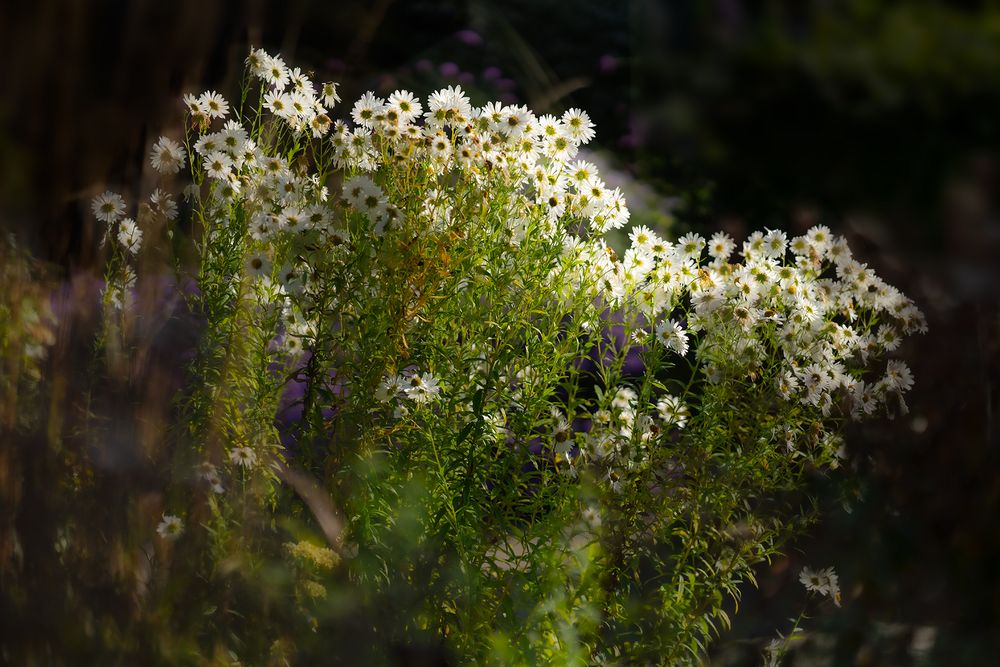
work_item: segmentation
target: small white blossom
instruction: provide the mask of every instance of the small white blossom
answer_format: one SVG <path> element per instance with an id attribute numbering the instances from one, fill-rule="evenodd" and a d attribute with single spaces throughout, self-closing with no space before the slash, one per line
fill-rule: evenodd
<path id="1" fill-rule="evenodd" d="M 827 568 L 820 570 L 814 570 L 808 567 L 804 567 L 801 572 L 799 578 L 801 583 L 805 586 L 808 591 L 817 593 L 831 597 L 838 607 L 841 603 L 841 594 L 837 575 L 833 568 Z"/>
<path id="2" fill-rule="evenodd" d="M 163 215 L 166 220 L 171 221 L 175 220 L 178 215 L 178 208 L 176 203 L 172 197 L 168 194 L 157 188 L 149 197 L 150 204 L 153 209 Z"/>
<path id="3" fill-rule="evenodd" d="M 162 174 L 175 174 L 183 168 L 186 158 L 186 152 L 183 146 L 175 141 L 162 135 L 157 142 L 151 149 L 150 158 L 150 163 L 155 170 Z"/>
<path id="4" fill-rule="evenodd" d="M 92 211 L 96 218 L 110 224 L 116 222 L 125 213 L 125 203 L 123 198 L 119 195 L 110 191 L 106 191 L 92 200 Z"/>
<path id="5" fill-rule="evenodd" d="M 232 449 L 229 455 L 232 463 L 247 468 L 253 467 L 257 461 L 257 457 L 255 452 L 249 447 L 243 446 Z"/>
<path id="6" fill-rule="evenodd" d="M 657 410 L 661 419 L 668 425 L 675 426 L 682 429 L 686 426 L 689 415 L 688 407 L 678 397 L 668 394 L 663 396 L 657 405 Z"/>
<path id="7" fill-rule="evenodd" d="M 666 347 L 682 356 L 686 355 L 688 351 L 688 337 L 687 333 L 681 324 L 673 320 L 666 320 L 659 323 L 656 328 L 657 339 Z"/>
<path id="8" fill-rule="evenodd" d="M 425 373 L 421 374 L 415 373 L 406 379 L 406 383 L 405 390 L 407 397 L 417 403 L 428 403 L 437 397 L 441 393 L 441 389 L 438 379 L 429 373 Z"/>
<path id="9" fill-rule="evenodd" d="M 141 248 L 143 233 L 136 223 L 132 218 L 123 218 L 119 224 L 119 229 L 117 237 L 119 242 L 123 249 L 132 254 L 137 254 Z"/>
<path id="10" fill-rule="evenodd" d="M 198 478 L 202 480 L 208 484 L 213 493 L 220 494 L 224 492 L 224 488 L 221 482 L 221 477 L 216 466 L 209 462 L 204 462 L 198 466 L 197 471 Z"/>
<path id="11" fill-rule="evenodd" d="M 164 514 L 157 528 L 157 532 L 163 540 L 172 541 L 177 539 L 182 533 L 184 529 L 182 520 L 178 516 Z"/>
<path id="12" fill-rule="evenodd" d="M 229 108 L 228 102 L 220 95 L 214 91 L 207 91 L 200 96 L 199 100 L 199 104 L 209 118 L 223 118 L 228 114 Z"/>

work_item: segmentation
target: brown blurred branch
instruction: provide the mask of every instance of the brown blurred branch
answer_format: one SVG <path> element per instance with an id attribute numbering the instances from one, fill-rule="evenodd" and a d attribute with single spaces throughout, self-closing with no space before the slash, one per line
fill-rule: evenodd
<path id="1" fill-rule="evenodd" d="M 282 462 L 276 461 L 273 467 L 279 478 L 293 489 L 305 503 L 312 513 L 331 547 L 338 551 L 342 545 L 342 539 L 344 523 L 339 512 L 335 507 L 329 496 L 318 481 L 306 472 L 293 468 Z"/>

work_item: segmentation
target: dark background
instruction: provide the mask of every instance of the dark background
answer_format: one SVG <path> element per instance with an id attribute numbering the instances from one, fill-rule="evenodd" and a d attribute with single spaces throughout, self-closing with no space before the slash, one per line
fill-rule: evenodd
<path id="1" fill-rule="evenodd" d="M 1000 362 L 1000 218 L 1000 1 L 748 0 L 588 0 L 297 2 L 127 1 L 0 3 L 0 222 L 65 278 L 95 267 L 97 236 L 88 203 L 95 193 L 144 182 L 147 148 L 163 130 L 180 127 L 180 94 L 214 88 L 231 97 L 249 44 L 263 47 L 323 79 L 341 80 L 344 103 L 331 115 L 346 116 L 351 100 L 369 88 L 383 95 L 403 86 L 422 96 L 444 84 L 461 83 L 477 103 L 496 98 L 530 105 L 538 114 L 582 106 L 597 123 L 596 150 L 635 184 L 631 203 L 643 220 L 673 224 L 672 232 L 728 230 L 738 237 L 753 229 L 780 228 L 796 233 L 819 221 L 848 236 L 856 255 L 922 305 L 931 330 L 901 350 L 916 375 L 910 414 L 858 427 L 848 435 L 848 466 L 834 482 L 816 481 L 827 519 L 760 574 L 760 590 L 748 588 L 735 627 L 717 646 L 719 664 L 752 664 L 761 643 L 801 610 L 806 596 L 796 580 L 801 565 L 836 566 L 844 593 L 843 607 L 809 602 L 811 640 L 792 657 L 793 664 L 993 665 L 1000 645 L 1000 446 L 997 423 Z M 857 489 L 848 512 L 834 488 L 846 477 Z"/>

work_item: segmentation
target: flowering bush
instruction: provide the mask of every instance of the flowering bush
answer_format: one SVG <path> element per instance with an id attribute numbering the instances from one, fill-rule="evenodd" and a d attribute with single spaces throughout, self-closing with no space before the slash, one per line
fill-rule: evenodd
<path id="1" fill-rule="evenodd" d="M 323 654 L 356 610 L 382 606 L 375 631 L 384 645 L 440 644 L 460 660 L 506 664 L 587 664 L 618 659 L 673 664 L 696 661 L 722 625 L 742 583 L 812 516 L 802 495 L 806 473 L 837 467 L 844 420 L 900 411 L 913 380 L 904 362 L 884 358 L 925 323 L 915 304 L 852 257 L 844 241 L 821 225 L 791 240 L 782 231 L 755 232 L 739 246 L 724 233 L 667 241 L 645 226 L 633 227 L 621 258 L 606 244 L 605 233 L 629 223 L 626 202 L 579 153 L 595 134 L 587 113 L 572 108 L 559 118 L 493 102 L 477 108 L 458 86 L 434 92 L 425 102 L 404 90 L 383 99 L 368 92 L 352 106 L 350 123 L 327 115 L 339 100 L 336 84 L 315 85 L 302 71 L 255 49 L 237 102 L 213 92 L 188 97 L 184 135 L 159 138 L 149 160 L 164 180 L 132 219 L 122 196 L 109 192 L 94 199 L 93 213 L 108 225 L 105 346 L 127 350 L 138 258 L 167 234 L 179 258 L 192 257 L 197 287 L 186 298 L 204 325 L 170 440 L 173 477 L 156 531 L 162 546 L 152 565 L 172 572 L 150 595 L 173 607 L 193 592 L 178 590 L 176 581 L 201 581 L 207 627 L 184 655 L 223 651 L 247 663 Z M 272 613 L 257 585 L 266 580 L 295 602 L 289 615 Z M 374 648 L 369 661 L 390 659 Z"/>

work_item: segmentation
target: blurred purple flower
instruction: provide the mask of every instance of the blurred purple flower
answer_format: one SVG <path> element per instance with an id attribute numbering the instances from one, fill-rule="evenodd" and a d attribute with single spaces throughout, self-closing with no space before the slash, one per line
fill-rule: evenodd
<path id="1" fill-rule="evenodd" d="M 456 33 L 456 37 L 463 43 L 470 46 L 478 46 L 483 43 L 483 39 L 476 31 L 469 29 L 465 29 Z"/>
<path id="2" fill-rule="evenodd" d="M 611 54 L 605 54 L 599 57 L 598 66 L 600 73 L 608 74 L 616 71 L 620 67 L 621 61 L 618 57 Z"/>
<path id="3" fill-rule="evenodd" d="M 378 83 L 378 87 L 381 91 L 385 91 L 387 92 L 396 89 L 398 83 L 396 78 L 390 74 L 386 74 L 381 76 Z"/>

